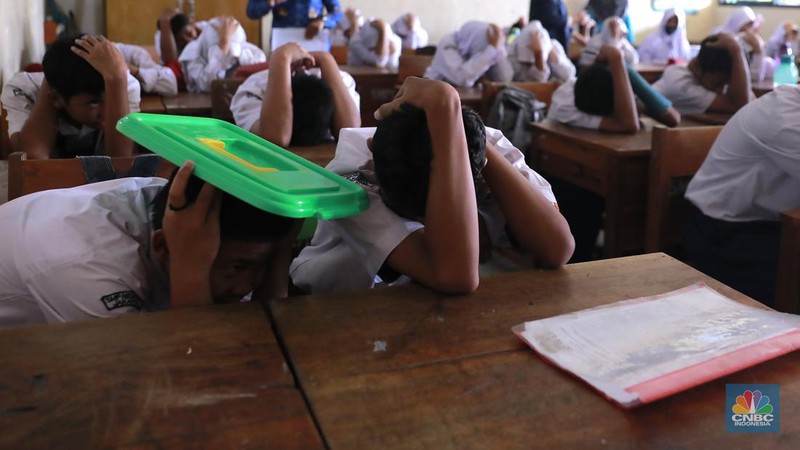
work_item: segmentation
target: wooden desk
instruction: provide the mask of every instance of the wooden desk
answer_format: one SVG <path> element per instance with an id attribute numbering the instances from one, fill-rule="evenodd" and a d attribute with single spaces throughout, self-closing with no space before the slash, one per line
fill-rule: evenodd
<path id="1" fill-rule="evenodd" d="M 162 114 L 166 113 L 166 108 L 163 101 L 161 96 L 157 95 L 149 94 L 144 94 L 141 98 L 140 107 L 140 111 L 144 113 L 155 113 Z"/>
<path id="2" fill-rule="evenodd" d="M 687 114 L 682 116 L 682 126 L 684 121 L 688 122 L 691 121 L 705 125 L 725 125 L 732 116 L 734 114 L 726 113 L 696 113 L 692 114 Z"/>
<path id="3" fill-rule="evenodd" d="M 295 154 L 304 158 L 324 168 L 333 158 L 335 154 L 336 143 L 324 143 L 313 146 L 302 146 L 304 147 L 297 146 L 289 147 L 288 150 Z"/>
<path id="4" fill-rule="evenodd" d="M 610 449 L 679 448 L 794 448 L 800 438 L 800 407 L 794 399 L 800 398 L 800 353 L 790 354 L 632 411 L 621 410 L 580 381 L 540 359 L 511 332 L 511 326 L 524 322 L 635 297 L 666 292 L 703 280 L 727 296 L 751 304 L 756 303 L 687 266 L 661 253 L 572 265 L 560 271 L 521 271 L 482 279 L 480 288 L 471 296 L 447 297 L 416 285 L 351 294 L 298 297 L 270 302 L 270 309 L 306 396 L 330 448 L 606 448 Z M 725 432 L 725 383 L 779 383 L 781 391 L 781 435 L 732 435 Z"/>
<path id="5" fill-rule="evenodd" d="M 634 69 L 647 81 L 651 84 L 655 83 L 662 75 L 667 65 L 663 64 L 649 63 L 639 63 L 634 65 Z"/>
<path id="6" fill-rule="evenodd" d="M 181 92 L 177 95 L 172 97 L 163 97 L 163 101 L 166 113 L 170 114 L 192 116 L 211 117 L 211 93 L 195 93 Z"/>
<path id="7" fill-rule="evenodd" d="M 652 137 L 651 125 L 634 134 L 601 133 L 597 131 L 570 127 L 548 120 L 533 125 L 534 168 L 545 176 L 552 175 L 605 197 L 606 207 L 604 257 L 619 256 L 641 250 L 644 244 L 645 212 L 649 155 Z"/>
<path id="8" fill-rule="evenodd" d="M 774 80 L 770 79 L 765 80 L 756 82 L 752 82 L 752 90 L 756 97 L 760 97 L 770 92 L 774 89 Z"/>
<path id="9" fill-rule="evenodd" d="M 479 113 L 482 113 L 483 107 L 482 86 L 477 86 L 468 88 L 462 87 L 455 87 L 459 95 L 462 105 L 470 107 Z"/>
<path id="10" fill-rule="evenodd" d="M 397 91 L 397 71 L 388 69 L 368 66 L 350 66 L 344 65 L 339 68 L 350 74 L 354 79 L 356 83 L 356 89 L 360 96 L 360 103 L 361 125 L 365 127 L 375 126 L 377 122 L 374 118 L 374 112 L 381 105 L 393 99 Z"/>
<path id="11" fill-rule="evenodd" d="M 252 302 L 124 316 L 120 318 L 32 327 L 0 331 L 0 428 L 0 448 L 107 448 L 111 447 L 162 448 L 225 448 L 255 446 L 282 448 L 322 448 L 322 443 L 260 305 Z"/>

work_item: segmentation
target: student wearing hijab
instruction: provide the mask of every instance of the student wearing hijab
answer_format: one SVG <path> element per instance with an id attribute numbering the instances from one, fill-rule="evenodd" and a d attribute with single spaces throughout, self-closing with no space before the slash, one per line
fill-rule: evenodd
<path id="1" fill-rule="evenodd" d="M 683 11 L 673 8 L 671 8 L 665 11 L 658 29 L 653 32 L 643 41 L 638 50 L 640 61 L 645 62 L 654 62 L 665 63 L 671 60 L 678 60 L 687 61 L 691 58 L 690 45 L 686 33 L 686 26 L 685 15 Z"/>
<path id="2" fill-rule="evenodd" d="M 391 24 L 391 28 L 394 33 L 402 39 L 402 48 L 415 49 L 425 47 L 428 45 L 429 38 L 428 33 L 421 25 L 419 17 L 409 12 L 399 17 Z"/>
<path id="3" fill-rule="evenodd" d="M 627 12 L 628 6 L 628 0 L 589 0 L 586 9 L 590 16 L 595 20 L 598 25 L 597 32 L 602 29 L 606 20 L 611 17 L 620 17 L 626 25 L 627 40 L 632 43 L 635 39 Z"/>
<path id="4" fill-rule="evenodd" d="M 369 25 L 361 27 L 357 33 L 350 40 L 347 64 L 351 66 L 370 66 L 397 69 L 402 48 L 402 40 L 391 31 L 390 25 L 380 19 L 370 21 Z"/>
<path id="5" fill-rule="evenodd" d="M 785 21 L 778 26 L 773 34 L 766 43 L 766 56 L 779 60 L 782 55 L 786 53 L 787 49 L 791 50 L 792 54 L 796 56 L 799 49 L 798 42 L 800 38 L 800 27 L 795 23 L 791 21 Z"/>
<path id="6" fill-rule="evenodd" d="M 425 72 L 425 78 L 443 80 L 456 86 L 471 87 L 484 75 L 491 80 L 505 82 L 510 81 L 513 76 L 513 69 L 506 56 L 505 38 L 499 26 L 495 24 L 481 21 L 471 21 L 466 23 L 458 30 L 443 37 L 438 45 L 431 64 Z"/>
<path id="7" fill-rule="evenodd" d="M 562 45 L 556 40 L 552 39 L 539 21 L 534 20 L 522 29 L 518 38 L 507 46 L 509 60 L 514 70 L 514 81 L 529 81 L 542 82 L 550 80 L 565 81 L 576 75 L 576 70 L 566 53 Z"/>
<path id="8" fill-rule="evenodd" d="M 570 40 L 571 30 L 569 23 L 569 15 L 564 0 L 531 0 L 529 15 L 529 21 L 539 21 L 552 39 L 558 41 L 563 48 L 567 48 Z"/>
<path id="9" fill-rule="evenodd" d="M 620 17 L 610 17 L 605 20 L 601 31 L 593 36 L 581 54 L 579 61 L 579 66 L 584 67 L 592 64 L 595 60 L 603 47 L 609 45 L 618 48 L 622 53 L 624 62 L 630 66 L 639 62 L 639 56 L 636 50 L 626 38 L 628 30 Z"/>
<path id="10" fill-rule="evenodd" d="M 364 18 L 360 10 L 351 8 L 348 8 L 345 12 L 343 18 L 333 29 L 330 34 L 331 46 L 345 46 L 349 45 L 350 40 L 364 24 Z"/>
<path id="11" fill-rule="evenodd" d="M 738 39 L 747 59 L 751 80 L 756 81 L 761 81 L 765 79 L 772 78 L 776 65 L 774 61 L 766 56 L 764 39 L 758 34 L 758 26 L 761 22 L 752 9 L 748 7 L 740 7 L 733 12 L 722 26 L 714 30 L 712 34 L 723 32 L 735 35 Z"/>

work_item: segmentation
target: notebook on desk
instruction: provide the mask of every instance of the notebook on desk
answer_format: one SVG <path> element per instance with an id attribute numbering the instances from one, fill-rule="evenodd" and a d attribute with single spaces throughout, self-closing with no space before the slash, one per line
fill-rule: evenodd
<path id="1" fill-rule="evenodd" d="M 525 323 L 513 327 L 513 331 L 547 361 L 576 375 L 623 408 L 633 408 L 668 396 L 790 352 L 800 347 L 800 316 L 747 306 L 727 298 L 704 284 L 695 284 L 679 290 L 656 296 L 623 301 L 599 307 Z"/>

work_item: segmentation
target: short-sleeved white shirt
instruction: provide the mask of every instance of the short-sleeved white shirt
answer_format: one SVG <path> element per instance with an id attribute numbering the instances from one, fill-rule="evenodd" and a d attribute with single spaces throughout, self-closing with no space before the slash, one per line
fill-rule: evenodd
<path id="1" fill-rule="evenodd" d="M 599 129 L 603 117 L 586 113 L 580 110 L 575 106 L 574 89 L 576 79 L 573 78 L 561 84 L 554 92 L 548 112 L 547 117 L 561 123 L 576 127 L 590 129 Z"/>
<path id="2" fill-rule="evenodd" d="M 149 255 L 151 230 L 149 204 L 167 180 L 159 178 L 125 178 L 65 189 L 44 191 L 18 198 L 0 206 L 0 225 L 3 231 L 0 235 L 0 328 L 30 324 L 73 321 L 97 317 L 106 317 L 143 310 L 161 309 L 168 306 L 169 298 L 165 274 Z"/>
<path id="3" fill-rule="evenodd" d="M 688 186 L 685 196 L 706 215 L 721 220 L 735 222 L 765 220 L 778 220 L 780 212 L 800 208 L 800 125 L 800 86 L 778 86 L 773 92 L 745 105 L 729 120 L 715 142 L 701 167 Z"/>
<path id="4" fill-rule="evenodd" d="M 674 108 L 681 114 L 701 113 L 706 112 L 713 102 L 717 95 L 716 93 L 707 89 L 701 85 L 686 65 L 673 64 L 667 67 L 664 71 L 662 76 L 652 87 L 659 92 L 672 102 Z"/>
<path id="5" fill-rule="evenodd" d="M 361 170 L 371 161 L 372 155 L 365 141 L 374 134 L 376 128 L 342 129 L 335 157 L 326 168 L 358 184 L 366 190 L 370 203 L 368 209 L 356 216 L 342 219 L 320 221 L 310 245 L 304 248 L 290 266 L 290 275 L 295 285 L 309 292 L 316 293 L 357 291 L 373 287 L 378 272 L 391 252 L 409 235 L 425 226 L 421 223 L 403 218 L 390 210 L 383 202 L 371 171 Z M 530 183 L 550 201 L 557 204 L 549 183 L 525 164 L 523 154 L 517 149 L 497 130 L 486 127 L 487 138 L 500 152 Z M 489 236 L 494 245 L 508 245 L 505 233 L 505 220 L 499 206 L 485 187 L 478 190 L 478 209 L 487 226 Z M 399 284 L 410 281 L 404 276 L 391 284 Z"/>
<path id="6" fill-rule="evenodd" d="M 255 73 L 248 77 L 239 87 L 232 98 L 230 107 L 235 122 L 239 127 L 252 132 L 255 125 L 259 122 L 261 111 L 262 102 L 265 95 L 267 83 L 269 75 L 269 69 Z M 352 76 L 346 72 L 340 71 L 340 74 L 350 96 L 358 111 L 360 106 L 360 97 L 356 90 L 356 83 Z M 306 71 L 310 75 L 316 76 L 321 78 L 321 71 L 317 68 Z"/>

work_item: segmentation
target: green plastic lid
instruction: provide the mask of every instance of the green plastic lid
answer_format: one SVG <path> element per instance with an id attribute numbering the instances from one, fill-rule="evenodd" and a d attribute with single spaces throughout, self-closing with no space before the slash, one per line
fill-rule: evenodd
<path id="1" fill-rule="evenodd" d="M 117 122 L 117 130 L 143 146 L 179 166 L 189 160 L 195 161 L 195 175 L 211 184 L 265 211 L 293 218 L 315 217 L 321 219 L 332 219 L 356 215 L 368 206 L 367 193 L 359 186 L 309 161 L 228 122 L 210 118 L 142 113 L 130 113 Z"/>

